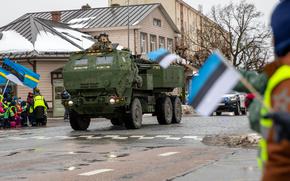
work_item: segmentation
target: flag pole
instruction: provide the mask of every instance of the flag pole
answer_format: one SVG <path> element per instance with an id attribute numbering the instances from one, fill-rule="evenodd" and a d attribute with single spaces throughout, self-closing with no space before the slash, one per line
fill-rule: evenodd
<path id="1" fill-rule="evenodd" d="M 8 78 L 7 81 L 3 92 L 2 93 L 2 97 L 6 91 L 7 88 L 9 83 L 9 82 Z"/>

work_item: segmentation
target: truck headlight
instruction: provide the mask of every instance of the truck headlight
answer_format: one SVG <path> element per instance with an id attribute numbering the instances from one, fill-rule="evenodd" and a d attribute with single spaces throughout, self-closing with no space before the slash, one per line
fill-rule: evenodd
<path id="1" fill-rule="evenodd" d="M 68 106 L 73 106 L 74 102 L 70 100 L 69 102 L 68 100 Z"/>
<path id="2" fill-rule="evenodd" d="M 116 102 L 117 101 L 113 98 L 112 98 L 109 100 L 110 104 L 115 104 Z"/>

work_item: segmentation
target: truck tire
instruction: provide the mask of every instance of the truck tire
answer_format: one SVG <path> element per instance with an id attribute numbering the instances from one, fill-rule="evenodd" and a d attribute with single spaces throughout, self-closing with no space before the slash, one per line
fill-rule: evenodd
<path id="1" fill-rule="evenodd" d="M 112 118 L 111 121 L 112 125 L 117 126 L 122 126 L 123 125 L 123 121 L 119 118 Z"/>
<path id="2" fill-rule="evenodd" d="M 173 113 L 172 109 L 172 104 L 170 99 L 167 95 L 166 97 L 163 97 L 157 100 L 156 109 L 157 119 L 159 124 L 164 125 L 171 124 L 172 122 Z"/>
<path id="3" fill-rule="evenodd" d="M 172 123 L 179 124 L 181 122 L 182 116 L 182 105 L 181 101 L 179 97 L 174 96 L 172 97 L 171 98 L 172 103 L 173 111 Z"/>
<path id="4" fill-rule="evenodd" d="M 143 117 L 142 110 L 142 106 L 139 99 L 138 98 L 134 98 L 131 104 L 130 108 L 130 112 L 126 117 L 128 118 L 124 121 L 126 129 L 137 129 L 141 128 L 142 124 L 142 115 Z"/>
<path id="5" fill-rule="evenodd" d="M 90 122 L 90 118 L 86 118 L 82 117 L 77 113 L 74 111 L 70 111 L 69 119 L 70 121 L 71 128 L 77 131 L 83 131 L 87 130 L 88 126 L 89 128 Z"/>
<path id="6" fill-rule="evenodd" d="M 246 115 L 247 113 L 247 108 L 246 107 L 241 110 L 242 115 Z"/>
<path id="7" fill-rule="evenodd" d="M 218 116 L 221 116 L 222 112 L 218 112 L 220 111 L 216 112 L 217 117 Z"/>

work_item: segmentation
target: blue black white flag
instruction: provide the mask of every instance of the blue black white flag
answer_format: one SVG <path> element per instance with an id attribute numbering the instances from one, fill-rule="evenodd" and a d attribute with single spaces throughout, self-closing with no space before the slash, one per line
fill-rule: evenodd
<path id="1" fill-rule="evenodd" d="M 21 81 L 14 75 L 4 69 L 0 67 L 0 75 L 1 79 L 1 84 L 5 83 L 3 82 L 2 81 L 5 81 L 6 84 L 7 81 L 8 80 L 18 85 L 24 86 L 23 85 L 22 81 Z M 4 79 L 6 80 L 3 80 Z"/>
<path id="2" fill-rule="evenodd" d="M 222 96 L 230 91 L 238 82 L 241 77 L 239 73 L 232 66 L 227 63 L 225 58 L 217 50 L 208 58 L 202 67 L 199 71 L 199 75 L 192 78 L 191 86 L 188 98 L 188 103 L 193 106 L 193 107 L 200 115 L 207 116 L 214 112 L 218 105 L 222 101 Z"/>
<path id="3" fill-rule="evenodd" d="M 11 74 L 15 76 L 22 84 L 31 88 L 33 88 L 37 87 L 38 83 L 39 83 L 40 75 L 25 67 L 12 61 L 11 60 L 6 58 L 5 60 L 4 58 L 4 62 L 2 66 L 3 68 L 4 69 L 10 73 L 8 74 Z"/>
<path id="4" fill-rule="evenodd" d="M 155 51 L 149 52 L 147 55 L 149 59 L 149 60 L 159 63 L 160 66 L 165 69 L 169 67 L 171 63 L 177 59 L 178 57 L 177 55 L 170 53 L 167 49 L 161 48 Z"/>

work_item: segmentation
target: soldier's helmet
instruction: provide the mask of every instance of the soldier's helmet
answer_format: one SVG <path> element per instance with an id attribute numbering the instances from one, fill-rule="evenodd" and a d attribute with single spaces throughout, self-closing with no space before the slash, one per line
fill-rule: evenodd
<path id="1" fill-rule="evenodd" d="M 98 36 L 98 41 L 104 43 L 105 43 L 109 42 L 109 38 L 107 37 L 109 37 L 107 33 L 103 32 Z"/>

